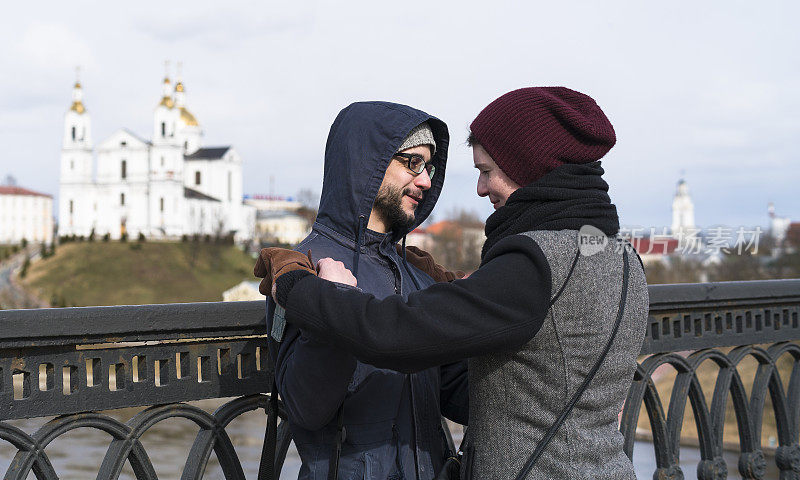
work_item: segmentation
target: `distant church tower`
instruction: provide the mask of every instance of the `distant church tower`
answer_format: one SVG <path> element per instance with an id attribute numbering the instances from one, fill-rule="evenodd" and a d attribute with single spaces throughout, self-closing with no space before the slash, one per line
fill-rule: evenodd
<path id="1" fill-rule="evenodd" d="M 88 236 L 93 226 L 86 221 L 92 217 L 90 213 L 94 207 L 94 197 L 86 194 L 92 190 L 93 176 L 93 160 L 90 117 L 83 103 L 83 91 L 79 78 L 76 78 L 72 94 L 72 103 L 65 115 L 60 170 L 59 217 L 59 231 L 61 235 L 72 234 Z"/>
<path id="2" fill-rule="evenodd" d="M 175 107 L 179 114 L 179 119 L 176 130 L 178 143 L 182 146 L 184 155 L 189 155 L 195 152 L 201 147 L 203 134 L 202 130 L 195 116 L 186 108 L 185 95 L 185 88 L 182 81 L 181 70 L 181 65 L 179 61 L 178 66 L 178 72 L 174 95 L 175 101 Z"/>
<path id="3" fill-rule="evenodd" d="M 774 204 L 769 201 L 768 208 L 768 214 L 770 221 L 770 235 L 774 238 L 777 245 L 781 245 L 785 239 L 789 228 L 791 224 L 791 218 L 776 215 Z"/>
<path id="4" fill-rule="evenodd" d="M 690 196 L 688 185 L 682 177 L 678 182 L 675 195 L 673 199 L 672 210 L 672 221 L 671 232 L 674 237 L 678 237 L 681 231 L 690 230 L 695 230 L 694 210 L 693 203 Z"/>
<path id="5" fill-rule="evenodd" d="M 150 215 L 147 222 L 151 228 L 148 234 L 177 235 L 184 230 L 185 215 L 183 211 L 184 185 L 184 142 L 181 134 L 183 122 L 180 116 L 180 109 L 176 108 L 175 95 L 176 90 L 182 93 L 183 87 L 179 80 L 174 91 L 167 72 L 163 81 L 162 97 L 154 112 L 154 125 L 152 145 L 150 149 L 150 168 L 151 174 L 148 194 L 150 198 L 148 202 Z M 181 94 L 180 103 L 184 101 Z"/>

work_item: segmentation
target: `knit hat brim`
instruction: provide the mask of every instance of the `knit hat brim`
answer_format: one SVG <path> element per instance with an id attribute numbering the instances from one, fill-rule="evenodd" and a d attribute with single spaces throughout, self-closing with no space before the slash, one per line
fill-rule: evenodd
<path id="1" fill-rule="evenodd" d="M 435 154 L 436 148 L 433 132 L 427 122 L 424 122 L 412 129 L 396 152 L 400 152 L 407 149 L 422 145 L 430 145 L 432 148 L 432 155 Z"/>

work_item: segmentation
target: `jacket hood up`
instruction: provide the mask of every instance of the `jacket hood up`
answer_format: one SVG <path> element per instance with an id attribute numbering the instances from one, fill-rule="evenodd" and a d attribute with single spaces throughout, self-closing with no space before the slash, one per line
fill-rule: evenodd
<path id="1" fill-rule="evenodd" d="M 435 175 L 431 182 L 431 188 L 425 191 L 422 202 L 417 206 L 414 225 L 405 232 L 391 232 L 392 241 L 397 241 L 422 223 L 430 214 L 440 194 L 444 182 L 449 136 L 446 124 L 437 118 L 419 110 L 400 104 L 373 101 L 353 103 L 340 112 L 331 127 L 326 146 L 323 185 L 317 221 L 361 245 L 373 204 L 387 168 L 394 154 L 412 129 L 422 123 L 428 121 L 436 142 L 436 151 L 432 159 L 436 169 Z"/>

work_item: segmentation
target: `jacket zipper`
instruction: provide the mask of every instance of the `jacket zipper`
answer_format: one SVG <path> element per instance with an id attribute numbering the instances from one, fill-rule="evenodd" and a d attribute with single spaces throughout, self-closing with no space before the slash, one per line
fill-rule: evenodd
<path id="1" fill-rule="evenodd" d="M 413 443 L 412 447 L 414 458 L 414 475 L 415 479 L 420 479 L 420 468 L 418 450 L 418 445 L 416 419 L 414 397 L 413 374 L 407 374 L 410 394 L 410 405 L 412 436 Z M 402 295 L 402 278 L 400 274 L 399 268 L 393 260 L 389 259 L 390 266 L 394 276 L 395 288 L 395 294 Z"/>
<path id="2" fill-rule="evenodd" d="M 415 410 L 413 378 L 412 379 L 413 374 L 407 374 L 409 383 L 410 391 L 411 424 L 412 430 L 413 447 L 415 471 L 415 478 L 420 479 L 420 468 L 418 454 L 418 445 Z"/>
<path id="3" fill-rule="evenodd" d="M 394 290 L 395 294 L 402 294 L 402 280 L 398 268 L 393 260 L 389 259 L 390 268 L 392 272 L 393 276 L 394 284 Z"/>

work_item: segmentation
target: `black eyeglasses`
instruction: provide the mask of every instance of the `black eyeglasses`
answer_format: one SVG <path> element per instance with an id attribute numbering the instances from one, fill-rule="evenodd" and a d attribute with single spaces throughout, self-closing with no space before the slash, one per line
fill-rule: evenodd
<path id="1" fill-rule="evenodd" d="M 404 159 L 404 162 L 407 168 L 416 175 L 420 174 L 424 170 L 426 170 L 430 178 L 433 179 L 436 170 L 434 165 L 430 162 L 426 163 L 423 156 L 418 154 L 401 153 L 397 153 L 393 156 Z"/>

